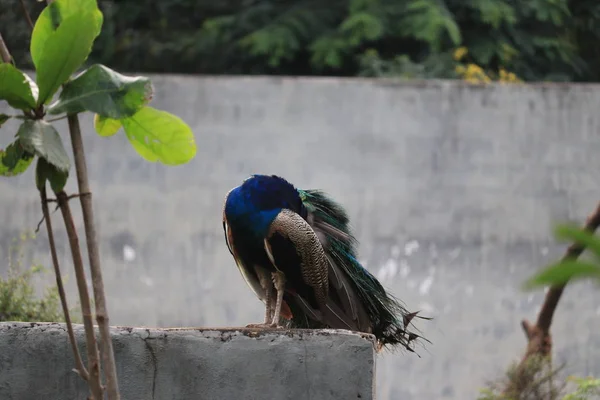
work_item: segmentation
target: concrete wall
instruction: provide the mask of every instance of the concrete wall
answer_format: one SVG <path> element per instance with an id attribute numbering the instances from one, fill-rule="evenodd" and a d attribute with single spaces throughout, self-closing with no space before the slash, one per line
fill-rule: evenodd
<path id="1" fill-rule="evenodd" d="M 508 363 L 520 356 L 526 342 L 518 324 L 522 317 L 534 317 L 544 292 L 524 293 L 518 288 L 525 278 L 560 254 L 565 246 L 554 244 L 550 234 L 553 222 L 582 221 L 600 198 L 600 87 L 591 85 L 475 86 L 449 82 L 397 83 L 386 81 L 335 79 L 156 76 L 154 106 L 177 113 L 195 130 L 199 154 L 191 164 L 175 168 L 143 162 L 121 134 L 107 139 L 94 136 L 90 115 L 82 118 L 97 215 L 112 323 L 122 325 L 163 326 L 238 326 L 262 320 L 263 308 L 242 280 L 225 245 L 221 225 L 223 195 L 251 173 L 277 173 L 301 188 L 323 188 L 347 207 L 360 242 L 360 258 L 407 307 L 435 317 L 433 322 L 419 322 L 419 328 L 434 343 L 418 350 L 420 357 L 399 352 L 378 357 L 378 400 L 475 398 L 478 388 L 501 375 Z M 600 375 L 600 334 L 597 329 L 600 292 L 584 282 L 568 288 L 559 308 L 554 327 L 557 361 L 568 361 L 567 373 Z M 24 229 L 34 229 L 41 216 L 30 170 L 18 179 L 0 181 L 0 259 L 5 259 L 10 240 Z M 28 252 L 48 266 L 46 235 L 42 233 Z M 61 230 L 59 245 L 71 291 L 74 286 L 65 237 Z M 3 126 L 0 145 L 7 143 L 16 125 Z"/>
<path id="2" fill-rule="evenodd" d="M 346 332 L 293 330 L 284 332 L 220 329 L 202 329 L 165 330 L 133 328 L 112 328 L 112 335 L 122 398 L 128 400 L 164 400 L 187 399 L 218 400 L 261 400 L 265 399 L 290 400 L 324 400 L 353 399 L 372 400 L 374 395 L 374 348 L 371 336 Z M 74 364 L 65 324 L 0 323 L 0 398 L 4 400 L 74 400 L 87 398 L 89 390 L 83 380 L 72 371 Z M 77 325 L 74 330 L 83 354 L 86 354 L 83 325 Z"/>

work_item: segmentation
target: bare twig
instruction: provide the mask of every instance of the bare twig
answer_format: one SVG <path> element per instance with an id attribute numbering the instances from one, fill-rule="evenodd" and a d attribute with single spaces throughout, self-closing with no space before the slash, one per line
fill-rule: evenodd
<path id="1" fill-rule="evenodd" d="M 89 377 L 88 381 L 92 395 L 94 400 L 103 400 L 103 390 L 100 380 L 99 355 L 95 335 L 91 311 L 90 301 L 78 237 L 69 204 L 68 197 L 64 191 L 62 191 L 56 194 L 64 221 L 70 245 L 80 299 L 84 326 L 86 337 L 86 348 L 88 356 L 88 371 Z"/>
<path id="2" fill-rule="evenodd" d="M 32 30 L 34 29 L 34 25 L 31 18 L 28 10 L 24 0 L 20 0 L 21 5 L 23 10 L 23 12 L 28 24 Z"/>
<path id="3" fill-rule="evenodd" d="M 77 366 L 76 371 L 86 382 L 89 378 L 89 374 L 83 363 L 74 335 L 65 293 L 58 259 L 56 249 L 53 232 L 52 225 L 47 199 L 46 189 L 44 186 L 40 191 L 41 206 L 47 230 L 52 260 L 55 272 L 57 286 L 66 323 L 69 339 L 71 343 L 74 357 Z"/>
<path id="4" fill-rule="evenodd" d="M 73 200 L 71 199 L 77 198 L 82 196 L 91 195 L 90 191 L 86 193 L 78 193 L 72 194 L 67 197 L 68 200 Z M 56 199 L 50 198 L 46 200 L 49 203 L 58 202 L 58 200 Z"/>
<path id="5" fill-rule="evenodd" d="M 528 341 L 526 352 L 521 361 L 518 368 L 517 378 L 511 385 L 520 385 L 525 384 L 528 379 L 526 365 L 529 359 L 537 354 L 546 357 L 551 356 L 552 346 L 552 341 L 550 330 L 554 314 L 566 284 L 551 287 L 546 294 L 544 302 L 539 312 L 535 325 L 531 324 L 528 320 L 523 320 L 521 324 Z M 587 219 L 584 229 L 592 233 L 600 226 L 600 203 L 597 208 Z M 572 243 L 561 260 L 576 260 L 584 251 L 586 247 L 578 243 Z"/>
<path id="6" fill-rule="evenodd" d="M 91 193 L 78 193 L 70 195 L 66 199 L 68 200 L 72 200 L 71 199 L 86 195 L 91 195 Z M 43 215 L 37 226 L 35 230 L 35 234 L 39 232 L 41 226 L 45 219 L 45 216 Z M 53 198 L 46 198 L 45 201 L 47 203 L 58 203 L 58 200 Z M 58 210 L 59 206 L 57 205 L 54 211 Z"/>
<path id="7" fill-rule="evenodd" d="M 43 214 L 42 217 L 37 226 L 35 230 L 36 235 L 39 231 L 42 224 L 45 220 L 45 216 Z M 56 212 L 59 208 L 59 207 L 58 203 L 55 209 L 54 209 L 52 213 Z M 52 202 L 50 200 L 46 199 L 46 203 Z M 56 201 L 55 199 L 51 199 L 52 201 Z"/>
<path id="8" fill-rule="evenodd" d="M 10 63 L 12 62 L 12 58 L 8 49 L 5 43 L 1 34 L 0 35 L 0 57 L 3 63 Z"/>
<path id="9" fill-rule="evenodd" d="M 68 122 L 72 145 L 79 192 L 85 195 L 79 197 L 82 209 L 88 252 L 96 310 L 96 319 L 100 329 L 102 356 L 107 392 L 109 400 L 120 400 L 112 340 L 110 335 L 109 320 L 103 282 L 98 245 L 92 206 L 92 199 L 89 184 L 83 142 L 77 114 L 68 117 Z"/>

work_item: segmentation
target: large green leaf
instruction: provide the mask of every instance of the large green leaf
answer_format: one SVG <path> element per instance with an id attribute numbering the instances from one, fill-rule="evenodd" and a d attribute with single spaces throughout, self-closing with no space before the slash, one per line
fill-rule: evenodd
<path id="1" fill-rule="evenodd" d="M 146 106 L 133 116 L 121 120 L 127 137 L 137 152 L 145 159 L 152 162 L 159 161 L 168 165 L 176 165 L 185 163 L 191 160 L 196 154 L 196 146 L 193 133 L 187 124 L 175 115 Z"/>
<path id="2" fill-rule="evenodd" d="M 95 113 L 94 118 L 94 127 L 98 135 L 105 137 L 113 136 L 115 134 L 122 128 L 122 124 L 120 120 L 104 117 L 103 117 Z"/>
<path id="3" fill-rule="evenodd" d="M 48 110 L 49 114 L 58 114 L 62 113 L 73 114 L 85 111 L 92 111 L 102 116 L 117 119 L 131 116 L 151 100 L 153 90 L 149 77 L 130 77 L 122 75 L 100 64 L 95 64 L 67 83 L 64 87 L 57 102 L 50 106 Z"/>
<path id="4" fill-rule="evenodd" d="M 549 285 L 553 286 L 566 284 L 568 281 L 576 279 L 593 278 L 600 279 L 600 267 L 588 262 L 577 260 L 565 260 L 558 263 L 551 265 L 535 275 L 526 282 L 524 286 L 527 289 Z"/>
<path id="5" fill-rule="evenodd" d="M 5 176 L 15 176 L 25 172 L 34 159 L 33 154 L 26 152 L 21 145 L 18 140 L 9 145 L 5 150 L 0 150 L 0 175 Z"/>
<path id="6" fill-rule="evenodd" d="M 30 48 L 31 56 L 37 69 L 44 52 L 45 45 L 50 36 L 54 33 L 63 21 L 69 17 L 89 13 L 93 14 L 97 22 L 88 28 L 95 29 L 96 36 L 100 34 L 103 18 L 102 13 L 99 11 L 96 0 L 55 0 L 44 9 L 36 21 L 32 35 Z"/>
<path id="7" fill-rule="evenodd" d="M 9 63 L 0 63 L 0 100 L 6 100 L 12 107 L 23 110 L 27 110 L 35 108 L 38 94 L 38 89 L 36 84 L 25 74 Z"/>
<path id="8" fill-rule="evenodd" d="M 19 128 L 17 135 L 25 151 L 36 154 L 41 157 L 45 158 L 49 163 L 55 165 L 59 170 L 68 171 L 70 167 L 70 160 L 65 150 L 60 136 L 54 127 L 48 122 L 41 120 L 25 120 Z"/>
<path id="9" fill-rule="evenodd" d="M 94 41 L 98 34 L 101 23 L 98 19 L 99 10 L 70 16 L 61 21 L 60 26 L 48 36 L 44 42 L 43 47 L 36 63 L 37 79 L 39 90 L 38 104 L 44 104 L 50 101 L 53 95 L 64 82 L 79 68 L 89 55 Z"/>
<path id="10" fill-rule="evenodd" d="M 53 165 L 49 163 L 43 158 L 39 158 L 36 167 L 36 174 L 35 179 L 38 190 L 42 190 L 47 180 L 50 184 L 53 192 L 57 193 L 63 190 L 68 178 L 68 171 L 63 171 L 58 169 Z"/>

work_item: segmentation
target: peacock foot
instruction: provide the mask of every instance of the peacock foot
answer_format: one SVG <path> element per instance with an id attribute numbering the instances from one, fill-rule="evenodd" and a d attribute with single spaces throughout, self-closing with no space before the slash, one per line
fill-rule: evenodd
<path id="1" fill-rule="evenodd" d="M 254 324 L 250 324 L 246 325 L 246 328 L 251 328 L 270 329 L 284 329 L 284 327 L 280 325 L 276 324 L 268 323 L 252 323 Z"/>
<path id="2" fill-rule="evenodd" d="M 246 325 L 246 328 L 256 328 L 267 329 L 272 327 L 270 323 L 254 323 Z"/>

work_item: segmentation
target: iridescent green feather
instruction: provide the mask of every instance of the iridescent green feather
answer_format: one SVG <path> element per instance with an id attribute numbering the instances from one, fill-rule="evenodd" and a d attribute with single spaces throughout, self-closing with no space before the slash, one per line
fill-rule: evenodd
<path id="1" fill-rule="evenodd" d="M 377 338 L 380 346 L 393 345 L 399 344 L 412 351 L 409 345 L 412 341 L 420 336 L 408 330 L 412 318 L 416 316 L 416 313 L 410 313 L 401 305 L 400 301 L 386 291 L 379 281 L 358 262 L 355 248 L 357 243 L 350 230 L 348 216 L 343 207 L 318 190 L 298 190 L 302 201 L 309 213 L 313 214 L 314 218 L 322 221 L 341 231 L 344 235 L 334 235 L 324 232 L 326 239 L 325 251 L 333 262 L 341 268 L 355 287 L 356 292 L 365 308 L 372 323 L 373 333 Z M 307 318 L 294 318 L 292 324 L 298 327 L 305 325 Z M 316 326 L 305 326 L 313 328 Z"/>

